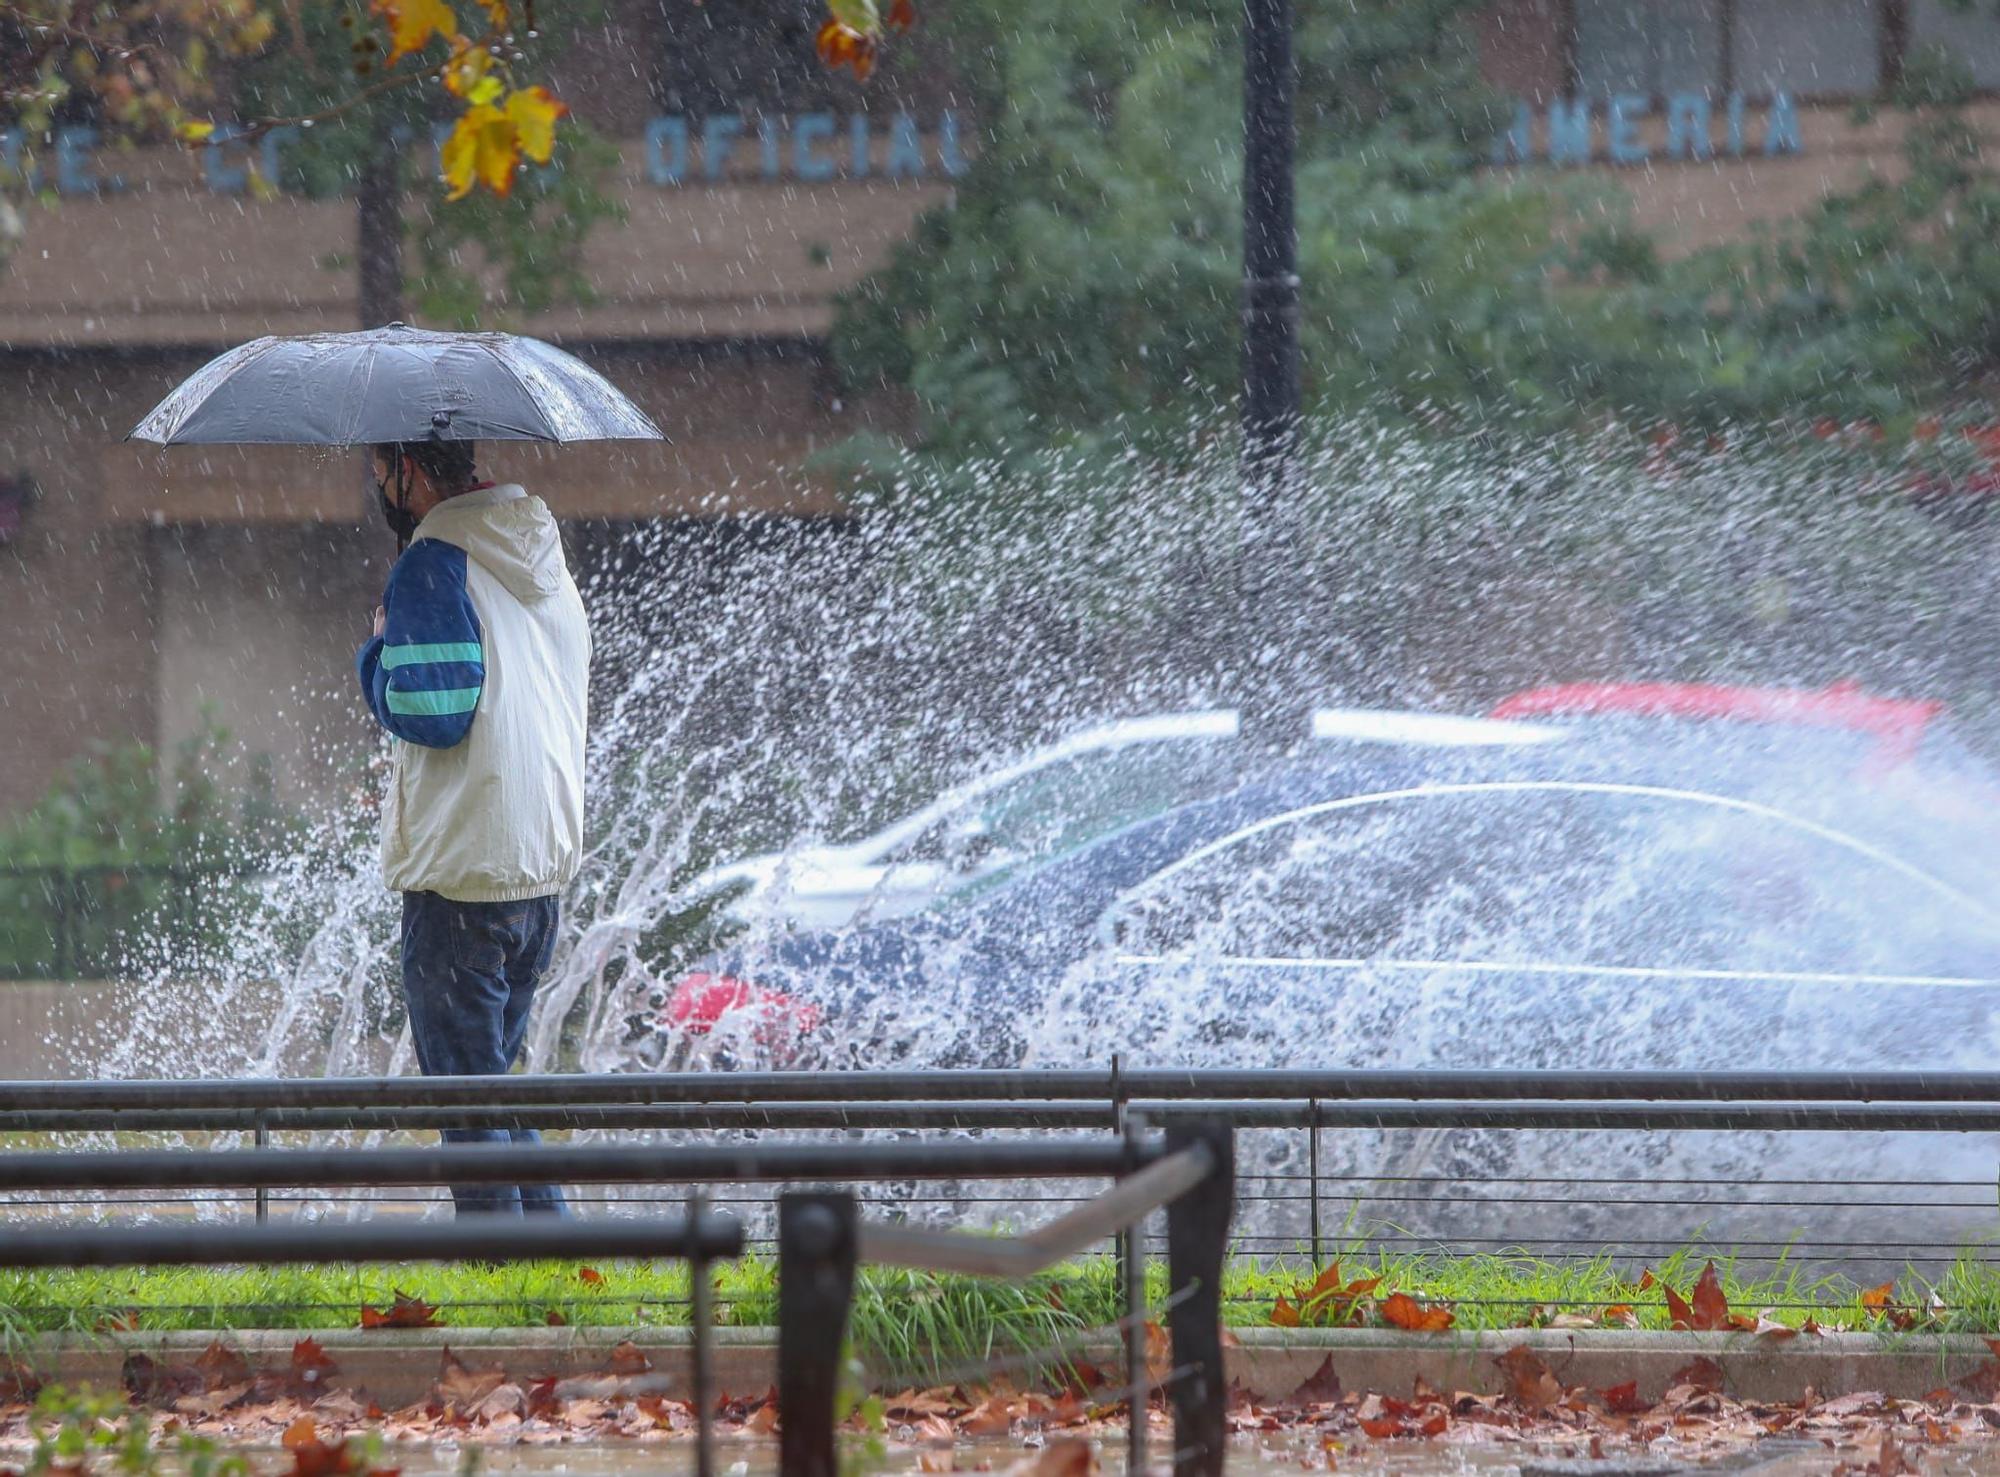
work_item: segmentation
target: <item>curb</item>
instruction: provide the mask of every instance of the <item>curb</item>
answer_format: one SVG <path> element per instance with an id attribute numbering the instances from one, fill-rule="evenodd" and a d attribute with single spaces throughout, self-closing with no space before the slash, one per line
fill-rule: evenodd
<path id="1" fill-rule="evenodd" d="M 1532 1330 L 1418 1334 L 1387 1330 L 1303 1330 L 1235 1329 L 1236 1344 L 1226 1352 L 1229 1377 L 1258 1399 L 1282 1400 L 1330 1359 L 1344 1389 L 1401 1394 L 1420 1378 L 1439 1391 L 1496 1392 L 1505 1385 L 1493 1361 L 1509 1349 L 1526 1345 L 1567 1385 L 1603 1389 L 1633 1381 L 1646 1400 L 1656 1400 L 1695 1358 L 1708 1358 L 1721 1368 L 1724 1391 L 1742 1400 L 1777 1403 L 1871 1390 L 1892 1398 L 1917 1399 L 1995 1363 L 1994 1352 L 1979 1336 L 1833 1333 L 1776 1341 L 1747 1334 Z M 295 1340 L 314 1338 L 338 1367 L 329 1385 L 360 1390 L 387 1409 L 427 1399 L 446 1347 L 468 1367 L 500 1366 L 521 1379 L 600 1375 L 613 1346 L 629 1338 L 649 1357 L 659 1378 L 678 1394 L 687 1391 L 692 1364 L 687 1328 L 466 1328 L 407 1330 L 242 1330 L 40 1335 L 23 1341 L 14 1358 L 46 1381 L 118 1389 L 126 1356 L 140 1352 L 163 1364 L 188 1365 L 216 1339 L 242 1352 L 256 1371 L 287 1371 Z M 768 1327 L 719 1327 L 713 1331 L 713 1381 L 718 1394 L 759 1395 L 776 1382 L 776 1332 Z M 1076 1354 L 1110 1370 L 1121 1356 L 1115 1345 L 1095 1339 Z"/>

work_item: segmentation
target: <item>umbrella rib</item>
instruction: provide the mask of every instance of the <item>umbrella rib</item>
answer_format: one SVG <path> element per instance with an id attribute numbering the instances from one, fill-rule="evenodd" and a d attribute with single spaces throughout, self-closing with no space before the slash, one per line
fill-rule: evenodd
<path id="1" fill-rule="evenodd" d="M 525 381 L 497 346 L 483 342 L 477 346 L 487 353 L 514 381 L 530 405 L 541 408 L 551 431 L 559 430 L 554 421 L 548 414 L 534 388 Z M 569 444 L 562 435 L 556 434 L 547 438 L 559 445 Z"/>

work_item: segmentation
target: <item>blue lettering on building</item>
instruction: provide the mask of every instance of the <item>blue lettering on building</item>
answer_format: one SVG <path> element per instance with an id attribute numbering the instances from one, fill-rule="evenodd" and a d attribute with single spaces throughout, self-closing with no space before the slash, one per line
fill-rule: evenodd
<path id="1" fill-rule="evenodd" d="M 842 117 L 826 112 L 760 117 L 755 125 L 756 176 L 812 184 L 882 175 L 896 180 L 955 180 L 968 171 L 959 118 L 946 110 L 927 134 L 917 117 L 902 111 L 890 117 L 858 113 Z M 657 189 L 687 186 L 698 169 L 701 181 L 720 181 L 744 174 L 749 136 L 743 115 L 726 113 L 694 118 L 669 114 L 650 119 L 642 139 L 644 179 Z M 282 186 L 283 151 L 299 137 L 296 128 L 271 129 L 250 140 L 243 125 L 224 123 L 198 149 L 202 186 L 217 195 L 247 195 L 255 175 L 274 188 Z M 64 196 L 86 196 L 125 188 L 122 178 L 98 171 L 100 142 L 97 130 L 85 124 L 55 129 L 32 154 L 30 188 L 51 187 Z M 21 130 L 0 129 L 0 171 L 17 174 L 30 159 Z M 440 151 L 454 124 L 444 119 L 422 131 L 403 125 L 394 130 L 395 143 L 408 148 L 427 132 L 431 149 Z M 554 165 L 529 168 L 526 177 L 546 185 L 557 173 Z"/>
<path id="2" fill-rule="evenodd" d="M 1799 109 L 1789 93 L 1775 93 L 1763 109 L 1761 121 L 1746 115 L 1746 98 L 1739 92 L 1722 99 L 1723 138 L 1718 148 L 1713 134 L 1715 106 L 1705 93 L 1687 92 L 1670 95 L 1662 102 L 1663 142 L 1656 153 L 1641 125 L 1655 111 L 1653 99 L 1634 93 L 1609 97 L 1600 113 L 1589 99 L 1553 99 L 1539 115 L 1525 102 L 1516 103 L 1504 129 L 1495 135 L 1488 160 L 1495 166 L 1535 162 L 1577 166 L 1595 159 L 1632 167 L 1659 162 L 1690 162 L 1803 153 Z"/>

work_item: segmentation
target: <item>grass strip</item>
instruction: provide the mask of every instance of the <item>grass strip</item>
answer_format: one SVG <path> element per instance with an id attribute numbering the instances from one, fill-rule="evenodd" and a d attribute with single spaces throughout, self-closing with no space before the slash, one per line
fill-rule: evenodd
<path id="1" fill-rule="evenodd" d="M 88 1269 L 0 1272 L 0 1341 L 13 1348 L 32 1335 L 48 1332 L 287 1329 L 308 1332 L 357 1328 L 363 1303 L 386 1308 L 400 1292 L 432 1305 L 444 1326 L 513 1327 L 569 1326 L 627 1330 L 685 1325 L 689 1318 L 687 1268 L 679 1263 L 610 1263 L 587 1269 L 573 1261 L 507 1265 L 435 1264 L 253 1268 Z M 870 1267 L 859 1274 L 851 1325 L 856 1348 L 873 1367 L 911 1378 L 1049 1347 L 1116 1321 L 1121 1311 L 1114 1267 L 1106 1257 L 1078 1261 L 1021 1283 Z M 1594 1318 L 1623 1305 L 1642 1328 L 1667 1329 L 1670 1318 L 1660 1286 L 1641 1286 L 1639 1270 L 1607 1254 L 1585 1261 L 1549 1261 L 1525 1255 L 1409 1256 L 1353 1250 L 1341 1259 L 1344 1279 L 1380 1278 L 1376 1299 L 1398 1292 L 1451 1307 L 1460 1330 L 1537 1326 L 1561 1314 Z M 1731 1308 L 1795 1324 L 1895 1332 L 1882 1308 L 1865 1301 L 1867 1290 L 1838 1275 L 1815 1275 L 1782 1260 L 1749 1262 L 1689 1247 L 1652 1266 L 1653 1277 L 1686 1297 L 1711 1256 Z M 2000 1270 L 1967 1255 L 1940 1278 L 1905 1273 L 1891 1293 L 1891 1303 L 1936 1332 L 2000 1333 Z M 1292 1297 L 1316 1275 L 1306 1258 L 1284 1261 L 1237 1259 L 1225 1280 L 1225 1318 L 1236 1326 L 1267 1326 L 1279 1296 Z M 753 1256 L 713 1268 L 717 1322 L 733 1326 L 768 1326 L 776 1322 L 777 1278 L 773 1259 Z M 1152 1263 L 1148 1296 L 1156 1308 L 1166 1300 L 1165 1267 Z M 1364 1304 L 1352 1321 L 1379 1325 Z"/>

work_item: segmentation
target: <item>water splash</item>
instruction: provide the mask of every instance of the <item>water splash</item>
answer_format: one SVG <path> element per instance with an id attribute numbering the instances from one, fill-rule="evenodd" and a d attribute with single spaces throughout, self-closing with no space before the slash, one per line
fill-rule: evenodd
<path id="1" fill-rule="evenodd" d="M 659 1058 L 649 1022 L 672 983 L 718 944 L 718 919 L 689 885 L 711 863 L 860 834 L 1034 743 L 1119 715 L 1234 705 L 1297 722 L 1313 704 L 1379 704 L 1476 713 L 1515 686 L 1617 675 L 1813 686 L 1851 677 L 1879 691 L 1951 699 L 1963 733 L 1982 734 L 1994 711 L 1985 645 L 1967 634 L 2000 593 L 1989 520 L 1908 495 L 1908 466 L 1873 448 L 1765 436 L 1665 455 L 1619 430 L 1537 439 L 1494 428 L 1463 438 L 1357 419 L 1317 435 L 1286 500 L 1246 513 L 1225 438 L 1194 437 L 1180 466 L 1082 453 L 944 472 L 912 459 L 890 473 L 839 523 L 764 524 L 727 517 L 592 536 L 581 574 L 597 640 L 587 850 L 527 1050 L 532 1070 L 629 1070 Z M 1452 917 L 1462 959 L 1468 919 L 1511 919 L 1475 943 L 1490 962 L 1533 957 L 1548 909 L 1425 882 L 1387 859 L 1411 848 L 1380 819 L 1244 862 L 1220 917 L 1232 937 L 1296 918 L 1339 877 L 1345 908 L 1375 910 L 1381 959 L 1324 974 L 1221 979 L 1211 938 L 1170 939 L 1179 966 L 1137 980 L 1114 946 L 1068 962 L 1038 999 L 994 1001 L 966 956 L 991 940 L 939 942 L 920 995 L 829 985 L 837 1035 L 815 1049 L 831 1064 L 1129 1060 L 1302 1065 L 1494 1061 L 1554 1065 L 1896 1065 L 1931 1042 L 1990 1060 L 1991 1031 L 1957 1029 L 1963 998 L 1923 994 L 1924 1029 L 1860 1039 L 1812 1006 L 1818 984 L 1773 967 L 1762 996 L 1784 1039 L 1708 1039 L 1686 1009 L 1630 1005 L 1629 979 L 1572 980 L 1571 1028 L 1484 989 L 1478 971 L 1401 971 Z M 98 1063 L 105 1075 L 321 1074 L 409 1070 L 394 971 L 395 914 L 375 875 L 366 816 L 324 818 L 296 853 L 275 861 L 221 965 L 194 982 L 135 969 L 125 1033 Z M 1584 886 L 1602 913 L 1560 923 L 1597 938 L 1633 897 L 1674 879 L 1714 834 L 1659 841 L 1621 875 L 1584 879 L 1560 865 L 1561 826 L 1522 825 L 1549 896 Z M 1711 924 L 1689 887 L 1670 934 L 1695 957 L 1742 961 L 1758 940 Z M 677 1062 L 769 1054 L 753 1022 L 677 1044 Z M 1803 774 L 1786 803 L 1814 824 L 1838 824 L 1841 800 Z M 1992 905 L 1996 879 L 1961 854 L 1945 885 Z M 753 961 L 784 949 L 781 926 L 764 923 L 734 946 Z M 1410 1163 L 1474 1164 L 1436 1138 Z"/>

